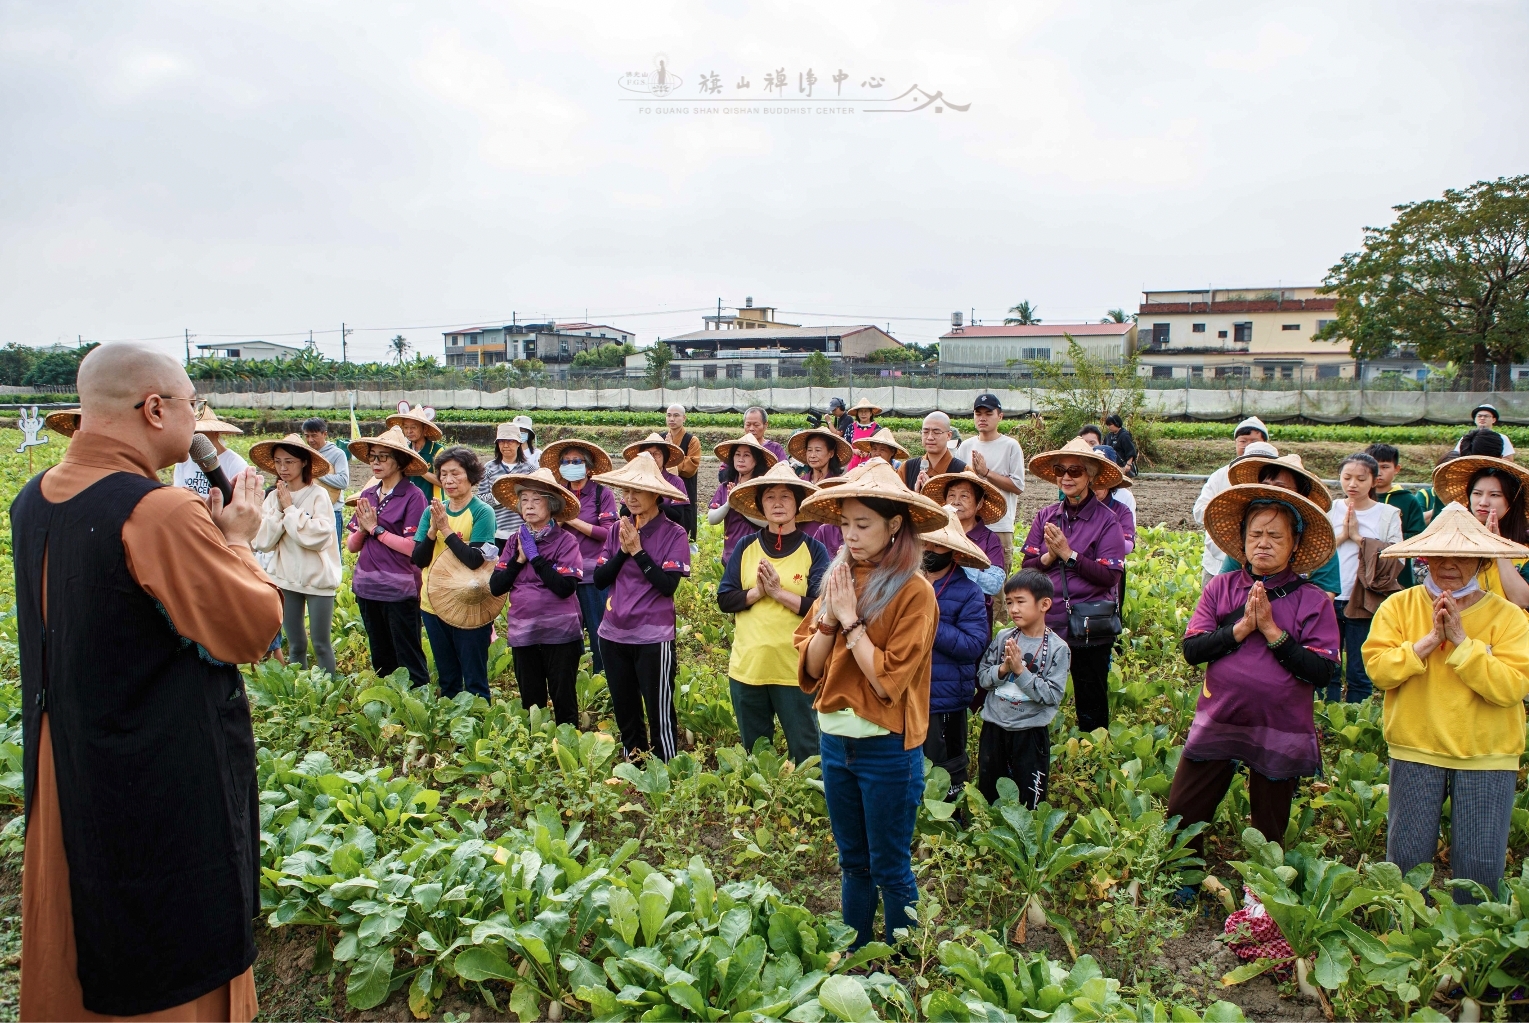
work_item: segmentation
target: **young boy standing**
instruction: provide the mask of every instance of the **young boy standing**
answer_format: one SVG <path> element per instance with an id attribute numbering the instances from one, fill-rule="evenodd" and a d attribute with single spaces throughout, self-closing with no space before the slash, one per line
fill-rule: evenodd
<path id="1" fill-rule="evenodd" d="M 1376 461 L 1378 468 L 1374 489 L 1378 501 L 1398 508 L 1401 514 L 1403 539 L 1409 539 L 1421 533 L 1427 526 L 1423 501 L 1417 493 L 1392 486 L 1399 469 L 1400 453 L 1396 447 L 1385 443 L 1370 444 L 1366 451 Z M 1398 580 L 1404 588 L 1414 584 L 1411 560 L 1403 570 Z"/>
<path id="2" fill-rule="evenodd" d="M 1004 585 L 1005 605 L 1015 625 L 998 633 L 984 654 L 978 672 L 978 683 L 987 693 L 981 712 L 983 723 L 979 739 L 978 788 L 990 803 L 998 798 L 996 783 L 1001 776 L 1014 780 L 1023 802 L 1032 809 L 1045 798 L 1049 771 L 1049 726 L 1065 693 L 1071 655 L 1065 640 L 1046 627 L 1046 614 L 1052 604 L 1053 586 L 1048 575 L 1034 569 L 1017 572 Z"/>

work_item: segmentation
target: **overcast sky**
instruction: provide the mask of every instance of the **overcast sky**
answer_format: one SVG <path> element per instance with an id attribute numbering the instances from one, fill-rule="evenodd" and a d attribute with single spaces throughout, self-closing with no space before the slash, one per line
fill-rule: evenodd
<path id="1" fill-rule="evenodd" d="M 1049 322 L 1096 319 L 1113 306 L 1134 310 L 1145 288 L 1312 284 L 1395 205 L 1483 179 L 1529 171 L 1529 3 L 967 3 L 849 2 L 697 3 L 72 2 L 0 3 L 0 343 L 227 335 L 303 344 L 311 328 L 321 349 L 338 357 L 340 322 L 356 326 L 351 356 L 379 359 L 394 332 L 439 355 L 442 326 L 548 317 L 593 319 L 635 331 L 641 343 L 700 327 L 701 307 L 771 304 L 803 323 L 880 322 L 905 341 L 932 341 L 956 308 L 991 323 L 1024 298 Z M 916 85 L 944 99 L 912 113 L 886 102 Z M 668 92 L 651 91 L 662 58 Z"/>

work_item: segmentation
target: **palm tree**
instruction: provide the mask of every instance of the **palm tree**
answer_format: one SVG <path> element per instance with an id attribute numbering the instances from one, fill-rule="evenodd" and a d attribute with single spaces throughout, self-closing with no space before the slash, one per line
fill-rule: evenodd
<path id="1" fill-rule="evenodd" d="M 1105 316 L 1101 319 L 1100 323 L 1122 323 L 1133 322 L 1137 319 L 1137 314 L 1128 314 L 1122 308 L 1109 309 Z"/>
<path id="2" fill-rule="evenodd" d="M 395 359 L 401 366 L 410 347 L 409 341 L 402 335 L 396 335 L 391 339 L 389 343 Z"/>
<path id="3" fill-rule="evenodd" d="M 1004 320 L 1004 325 L 1036 325 L 1042 322 L 1038 315 L 1038 309 L 1032 306 L 1028 300 L 1024 300 L 1008 310 L 1014 315 Z"/>

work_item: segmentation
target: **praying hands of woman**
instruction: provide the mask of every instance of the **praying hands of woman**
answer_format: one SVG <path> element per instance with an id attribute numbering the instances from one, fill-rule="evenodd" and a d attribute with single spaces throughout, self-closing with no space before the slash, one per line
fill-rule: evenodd
<path id="1" fill-rule="evenodd" d="M 1233 625 L 1233 636 L 1239 643 L 1243 641 L 1255 631 L 1259 632 L 1270 645 L 1277 642 L 1284 631 L 1274 621 L 1272 614 L 1272 607 L 1265 588 L 1261 581 L 1255 581 L 1245 604 L 1243 617 Z"/>
<path id="2" fill-rule="evenodd" d="M 1413 644 L 1414 651 L 1420 659 L 1425 659 L 1446 641 L 1458 646 L 1466 641 L 1467 637 L 1464 630 L 1459 607 L 1453 596 L 1447 592 L 1443 592 L 1433 601 L 1433 627 L 1431 631 Z"/>

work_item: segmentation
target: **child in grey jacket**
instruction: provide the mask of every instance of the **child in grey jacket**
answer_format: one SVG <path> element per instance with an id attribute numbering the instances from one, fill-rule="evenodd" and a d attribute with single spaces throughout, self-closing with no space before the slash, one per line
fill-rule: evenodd
<path id="1" fill-rule="evenodd" d="M 997 801 L 997 779 L 1007 776 L 1017 785 L 1021 800 L 1031 809 L 1045 799 L 1049 768 L 1049 726 L 1064 696 L 1071 654 L 1065 640 L 1046 627 L 1046 614 L 1052 603 L 1053 585 L 1046 573 L 1031 569 L 1015 573 L 1004 585 L 1005 606 L 1016 625 L 997 634 L 979 664 L 978 684 L 987 694 L 981 712 L 983 723 L 979 739 L 978 788 L 989 802 Z"/>

